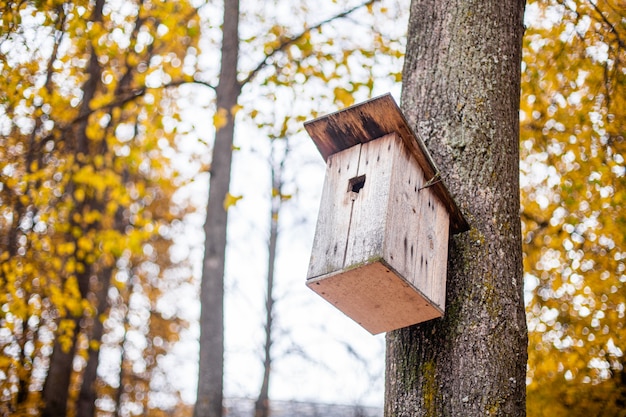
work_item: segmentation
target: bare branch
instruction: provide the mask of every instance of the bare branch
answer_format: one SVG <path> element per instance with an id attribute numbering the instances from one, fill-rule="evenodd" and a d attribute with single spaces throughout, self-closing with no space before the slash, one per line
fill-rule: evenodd
<path id="1" fill-rule="evenodd" d="M 344 18 L 356 11 L 364 7 L 367 7 L 377 2 L 379 0 L 368 0 L 368 1 L 318 23 L 317 24 L 306 29 L 299 34 L 289 38 L 284 39 L 280 45 L 265 56 L 263 60 L 251 71 L 245 79 L 240 82 L 240 87 L 251 81 L 258 73 L 268 65 L 269 59 L 278 53 L 283 51 L 300 40 L 308 33 L 323 26 L 324 25 L 338 19 Z"/>
<path id="2" fill-rule="evenodd" d="M 589 3 L 592 7 L 600 16 L 602 20 L 605 24 L 609 26 L 611 32 L 614 34 L 619 47 L 622 48 L 626 48 L 626 46 L 620 37 L 615 27 L 608 19 L 600 9 L 595 2 L 591 1 Z"/>
<path id="3" fill-rule="evenodd" d="M 96 108 L 90 110 L 80 115 L 69 123 L 61 127 L 61 131 L 65 131 L 75 124 L 85 120 L 93 114 L 100 111 L 109 111 L 114 108 L 123 106 L 145 95 L 150 88 L 143 86 L 145 87 L 136 88 L 126 93 L 126 95 L 120 97 L 116 100 Z M 187 84 L 197 84 L 205 86 L 215 90 L 215 86 L 203 81 L 195 80 L 176 80 L 154 89 L 165 89 L 178 87 Z M 45 139 L 49 139 L 48 135 Z"/>

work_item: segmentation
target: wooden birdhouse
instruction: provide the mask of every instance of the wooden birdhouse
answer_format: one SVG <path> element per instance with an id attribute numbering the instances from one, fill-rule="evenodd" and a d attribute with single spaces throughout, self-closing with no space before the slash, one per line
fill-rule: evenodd
<path id="1" fill-rule="evenodd" d="M 446 275 L 449 234 L 467 230 L 468 225 L 441 180 L 437 169 L 423 143 L 412 131 L 392 96 L 388 94 L 305 123 L 305 128 L 328 164 L 307 278 L 309 287 L 374 335 L 443 316 L 445 308 Z"/>

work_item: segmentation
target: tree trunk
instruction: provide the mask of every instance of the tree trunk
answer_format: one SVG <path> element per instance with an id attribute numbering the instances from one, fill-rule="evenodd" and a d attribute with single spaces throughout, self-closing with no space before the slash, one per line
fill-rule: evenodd
<path id="1" fill-rule="evenodd" d="M 77 338 L 81 330 L 80 326 L 82 317 L 74 317 L 75 327 L 71 346 L 68 353 L 63 351 L 61 344 L 55 341 L 48 371 L 43 388 L 42 397 L 44 404 L 43 417 L 66 415 L 71 376 L 73 369 L 73 362 L 76 351 Z M 83 120 L 74 131 L 73 151 L 78 154 L 89 155 L 89 140 L 86 132 L 89 120 L 87 116 L 90 111 L 90 102 L 95 97 L 102 71 L 98 62 L 97 56 L 93 48 L 90 52 L 89 63 L 87 70 L 89 76 L 82 86 L 83 96 L 80 111 Z M 86 299 L 89 292 L 89 282 L 91 274 L 91 269 L 90 265 L 85 265 L 85 271 L 77 274 L 80 293 L 82 298 Z M 90 18 L 91 22 L 102 22 L 103 14 L 104 0 L 96 0 Z M 81 214 L 87 203 L 75 201 L 74 211 Z M 72 186 L 68 191 L 72 193 Z"/>
<path id="2" fill-rule="evenodd" d="M 274 277 L 274 271 L 276 252 L 278 233 L 278 217 L 280 209 L 280 201 L 277 203 L 273 202 L 273 206 L 271 212 L 271 220 L 269 246 L 269 252 L 266 295 L 266 314 L 264 350 L 263 373 L 263 378 L 259 395 L 255 403 L 255 417 L 266 417 L 270 416 L 269 398 L 269 388 L 272 362 L 271 349 L 273 342 L 272 338 L 274 301 L 273 297 Z M 273 199 L 280 199 L 280 194 Z"/>
<path id="3" fill-rule="evenodd" d="M 200 294 L 201 307 L 200 328 L 199 376 L 197 392 L 197 400 L 194 410 L 194 417 L 222 417 L 223 364 L 224 342 L 223 310 L 224 276 L 227 218 L 227 209 L 223 206 L 229 188 L 234 130 L 234 112 L 241 86 L 237 80 L 237 70 L 239 42 L 238 32 L 239 12 L 239 0 L 224 0 L 224 13 L 221 67 L 219 83 L 216 89 L 216 105 L 218 114 L 223 111 L 227 118 L 227 123 L 216 131 L 210 174 L 209 194 L 204 228 L 205 236 L 205 247 Z"/>
<path id="4" fill-rule="evenodd" d="M 98 275 L 100 281 L 96 290 L 97 309 L 94 315 L 89 338 L 90 343 L 87 349 L 87 362 L 83 373 L 81 386 L 76 404 L 76 417 L 91 417 L 95 415 L 96 408 L 95 403 L 97 398 L 96 387 L 97 371 L 99 363 L 99 358 L 100 346 L 104 332 L 104 324 L 102 318 L 109 308 L 108 293 L 113 272 L 112 268 L 108 267 L 100 271 Z"/>
<path id="5" fill-rule="evenodd" d="M 446 313 L 443 318 L 387 334 L 387 372 L 385 416 L 525 416 L 525 381 L 527 340 L 523 295 L 518 167 L 518 120 L 521 49 L 524 2 L 520 0 L 497 1 L 469 0 L 442 2 L 412 0 L 403 79 L 402 107 L 409 123 L 421 135 L 442 173 L 442 177 L 468 220 L 472 230 L 451 238 L 448 265 Z"/>
<path id="6" fill-rule="evenodd" d="M 271 189 L 270 232 L 268 244 L 268 264 L 266 284 L 266 313 L 264 350 L 263 371 L 263 377 L 259 395 L 255 403 L 255 417 L 269 417 L 271 413 L 269 402 L 269 390 L 272 362 L 272 355 L 274 306 L 275 302 L 273 294 L 274 286 L 274 275 L 278 238 L 278 221 L 283 202 L 283 182 L 282 178 L 284 171 L 284 167 L 288 153 L 288 145 L 286 145 L 286 149 L 280 160 L 276 155 L 275 142 L 271 142 L 272 149 L 270 158 L 272 191 Z"/>

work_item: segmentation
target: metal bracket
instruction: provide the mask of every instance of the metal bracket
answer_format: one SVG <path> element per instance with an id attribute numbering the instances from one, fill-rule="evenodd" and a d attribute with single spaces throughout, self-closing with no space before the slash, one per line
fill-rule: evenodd
<path id="1" fill-rule="evenodd" d="M 430 179 L 421 187 L 417 190 L 419 191 L 423 189 L 428 188 L 442 181 L 442 179 L 439 171 L 437 171 L 434 176 Z"/>

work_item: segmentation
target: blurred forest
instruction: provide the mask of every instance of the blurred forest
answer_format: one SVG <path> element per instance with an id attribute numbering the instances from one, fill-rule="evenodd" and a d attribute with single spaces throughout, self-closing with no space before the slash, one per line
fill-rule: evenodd
<path id="1" fill-rule="evenodd" d="M 52 0 L 0 2 L 0 415 L 27 416 L 73 415 L 77 416 L 192 415 L 194 405 L 184 401 L 180 386 L 171 382 L 168 368 L 181 336 L 197 319 L 184 310 L 199 289 L 198 259 L 177 248 L 189 239 L 188 219 L 205 210 L 189 189 L 196 183 L 208 184 L 214 133 L 225 125 L 225 115 L 214 103 L 220 57 L 222 6 L 198 1 L 111 0 L 75 1 Z M 626 374 L 624 370 L 626 294 L 626 172 L 624 156 L 626 149 L 626 1 L 538 0 L 527 2 L 522 78 L 520 162 L 525 285 L 530 344 L 527 383 L 529 416 L 626 416 Z M 407 1 L 373 1 L 344 20 L 317 25 L 361 4 L 328 2 L 241 4 L 239 78 L 245 85 L 237 105 L 227 111 L 268 142 L 272 159 L 266 170 L 274 174 L 286 164 L 303 165 L 291 149 L 300 138 L 301 122 L 399 86 L 405 28 L 392 27 L 396 21 L 406 22 Z M 299 189 L 285 185 L 287 174 L 266 190 L 267 205 L 290 204 Z M 228 193 L 223 209 L 235 207 L 242 196 Z M 235 154 L 253 139 L 239 132 Z M 273 350 L 279 349 L 281 333 L 275 332 Z"/>
<path id="2" fill-rule="evenodd" d="M 527 294 L 527 320 L 529 328 L 528 416 L 626 416 L 626 381 L 624 351 L 626 347 L 625 311 L 626 307 L 626 184 L 624 156 L 626 152 L 626 2 L 610 0 L 597 1 L 550 1 L 530 2 L 527 6 L 528 27 L 524 43 L 521 109 L 521 141 L 522 221 L 524 240 L 524 265 Z"/>

